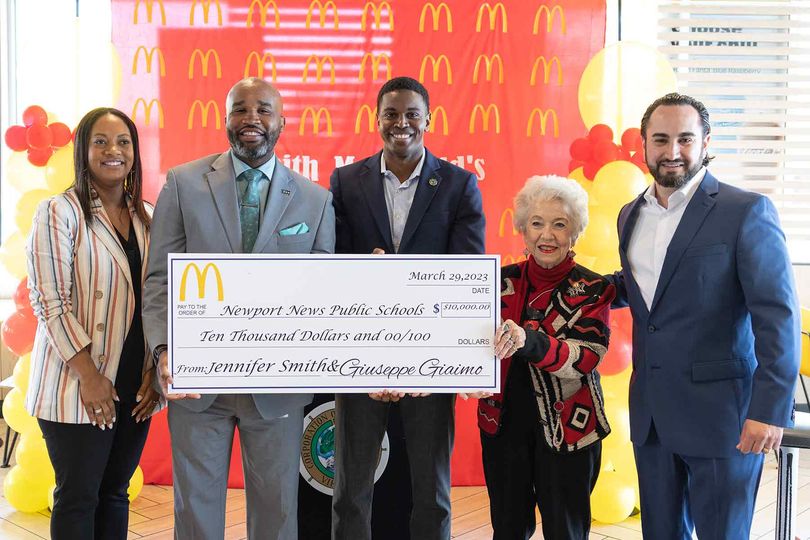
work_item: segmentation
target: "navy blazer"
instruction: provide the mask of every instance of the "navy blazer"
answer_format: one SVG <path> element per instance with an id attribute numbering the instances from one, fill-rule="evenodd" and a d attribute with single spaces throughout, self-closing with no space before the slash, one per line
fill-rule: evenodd
<path id="1" fill-rule="evenodd" d="M 689 203 L 669 245 L 652 303 L 649 311 L 628 264 L 627 250 L 643 200 L 643 194 L 622 209 L 618 222 L 622 271 L 617 281 L 618 298 L 630 305 L 633 317 L 633 373 L 630 385 L 631 438 L 635 444 L 644 444 L 653 424 L 662 444 L 675 453 L 700 457 L 733 456 L 746 418 L 780 426 L 789 426 L 792 421 L 794 387 L 798 376 L 800 343 L 800 317 L 791 264 L 775 207 L 767 197 L 721 183 L 708 172 Z"/>
<path id="2" fill-rule="evenodd" d="M 482 199 L 475 175 L 448 162 L 437 158 L 426 150 L 424 163 L 400 244 L 399 254 L 482 254 L 485 249 L 485 219 L 482 207 Z M 381 152 L 358 162 L 335 169 L 330 178 L 330 185 L 336 217 L 336 253 L 370 254 L 375 248 L 382 248 L 387 253 L 394 253 L 382 176 L 380 172 L 381 156 Z"/>

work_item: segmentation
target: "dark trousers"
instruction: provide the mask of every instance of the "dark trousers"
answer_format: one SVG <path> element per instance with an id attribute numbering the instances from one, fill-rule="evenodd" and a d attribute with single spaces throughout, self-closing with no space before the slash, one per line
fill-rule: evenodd
<path id="1" fill-rule="evenodd" d="M 129 501 L 127 493 L 130 479 L 136 469 L 147 437 L 150 421 L 138 423 L 130 415 L 135 403 L 116 403 L 116 421 L 111 429 L 102 430 L 89 424 L 73 424 L 38 420 L 55 471 L 56 483 L 50 526 L 51 538 L 57 540 L 127 539 Z"/>
<path id="2" fill-rule="evenodd" d="M 410 537 L 415 540 L 449 540 L 451 512 L 450 497 L 450 459 L 454 438 L 454 414 L 455 394 L 436 394 L 417 398 L 405 397 L 399 402 L 411 475 L 413 502 L 410 523 Z M 371 515 L 375 472 L 386 427 L 390 404 L 373 400 L 364 394 L 337 394 L 336 399 L 335 422 L 335 476 L 332 521 L 332 540 L 371 540 Z"/>
<path id="3" fill-rule="evenodd" d="M 699 538 L 733 540 L 749 539 L 757 491 L 763 466 L 764 456 L 760 454 L 738 454 L 727 458 L 704 458 L 677 454 L 663 446 L 653 428 L 649 437 L 643 445 L 634 445 L 635 456 L 639 479 L 643 537 L 664 540 L 690 540 L 695 528 Z"/>
<path id="4" fill-rule="evenodd" d="M 494 540 L 529 540 L 536 528 L 535 505 L 540 509 L 543 536 L 547 540 L 587 539 L 591 523 L 590 496 L 599 474 L 601 459 L 601 441 L 573 453 L 558 453 L 551 450 L 544 439 L 536 408 L 532 401 L 521 396 L 509 402 L 498 436 L 481 435 L 483 465 L 490 502 L 490 511 Z"/>

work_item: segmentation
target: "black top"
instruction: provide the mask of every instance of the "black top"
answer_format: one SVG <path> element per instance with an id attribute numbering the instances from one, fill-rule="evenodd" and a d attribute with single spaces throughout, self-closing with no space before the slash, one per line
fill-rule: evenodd
<path id="1" fill-rule="evenodd" d="M 116 229 L 117 235 L 128 259 L 135 300 L 134 314 L 131 325 L 124 343 L 115 381 L 115 387 L 120 400 L 124 402 L 134 403 L 136 395 L 141 383 L 145 352 L 145 347 L 141 311 L 142 304 L 141 293 L 141 276 L 142 270 L 140 249 L 134 231 L 134 226 L 130 225 L 129 239 L 125 239 Z"/>

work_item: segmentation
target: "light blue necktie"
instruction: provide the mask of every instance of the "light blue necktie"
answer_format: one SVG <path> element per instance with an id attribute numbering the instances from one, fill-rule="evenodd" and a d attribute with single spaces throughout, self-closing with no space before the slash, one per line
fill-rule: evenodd
<path id="1" fill-rule="evenodd" d="M 244 253 L 248 253 L 252 252 L 258 233 L 259 227 L 260 205 L 260 181 L 263 177 L 263 173 L 257 169 L 248 169 L 240 174 L 238 180 L 248 181 L 240 203 L 240 215 L 242 238 L 242 249 Z"/>

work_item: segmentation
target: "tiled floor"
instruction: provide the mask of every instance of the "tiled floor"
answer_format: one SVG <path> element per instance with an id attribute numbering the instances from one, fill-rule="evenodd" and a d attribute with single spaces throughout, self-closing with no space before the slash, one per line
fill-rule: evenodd
<path id="1" fill-rule="evenodd" d="M 158 539 L 173 539 L 172 487 L 148 485 L 144 487 L 139 497 L 131 504 L 129 538 Z M 484 487 L 459 487 L 452 490 L 453 517 L 452 526 L 452 537 L 461 540 L 489 540 L 492 532 L 489 523 L 488 498 Z M 0 496 L 0 540 L 25 540 L 49 538 L 49 515 L 47 511 L 36 514 L 25 514 L 16 511 Z M 764 539 L 773 537 L 776 500 L 776 461 L 771 455 L 766 462 L 756 508 L 753 530 L 751 538 Z M 802 540 L 810 540 L 810 452 L 803 451 L 800 461 L 799 515 L 797 521 L 797 535 Z M 245 518 L 245 500 L 243 490 L 228 490 L 225 539 L 246 539 Z M 609 539 L 628 540 L 641 538 L 639 516 L 634 516 L 619 524 L 609 525 L 594 523 L 590 538 L 595 539 Z M 0 484 L 8 470 L 0 469 Z M 541 539 L 542 535 L 539 531 L 534 538 Z"/>

